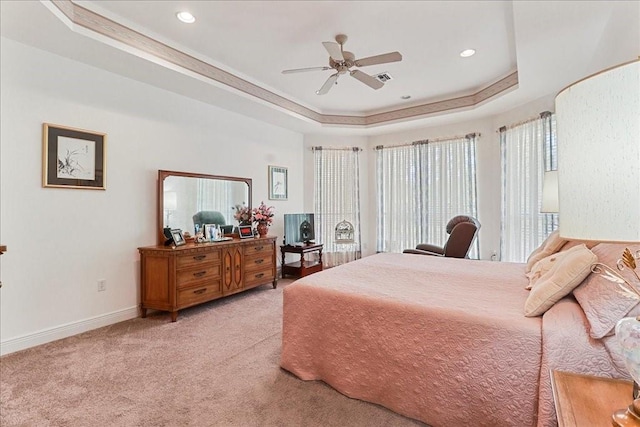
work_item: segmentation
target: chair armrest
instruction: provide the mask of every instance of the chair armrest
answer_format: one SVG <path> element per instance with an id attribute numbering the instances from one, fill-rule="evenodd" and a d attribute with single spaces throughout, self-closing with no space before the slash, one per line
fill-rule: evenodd
<path id="1" fill-rule="evenodd" d="M 428 251 L 417 249 L 405 249 L 402 253 L 409 254 L 413 254 L 426 255 L 443 257 L 444 255 L 441 253 L 439 253 Z"/>
<path id="2" fill-rule="evenodd" d="M 432 252 L 438 254 L 444 255 L 444 248 L 435 245 L 429 244 L 418 244 L 416 247 L 417 250 Z"/>

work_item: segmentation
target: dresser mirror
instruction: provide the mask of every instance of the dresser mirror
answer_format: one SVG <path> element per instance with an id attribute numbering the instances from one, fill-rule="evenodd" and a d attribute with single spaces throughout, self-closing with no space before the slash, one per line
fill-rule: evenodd
<path id="1" fill-rule="evenodd" d="M 221 226 L 226 225 L 238 225 L 234 218 L 236 205 L 245 205 L 251 208 L 252 186 L 251 178 L 244 178 L 159 170 L 158 175 L 158 206 L 157 210 L 158 236 L 158 244 L 162 244 L 166 240 L 162 230 L 166 227 L 173 229 L 180 229 L 184 232 L 188 232 L 193 236 L 195 232 L 195 222 L 215 223 Z"/>

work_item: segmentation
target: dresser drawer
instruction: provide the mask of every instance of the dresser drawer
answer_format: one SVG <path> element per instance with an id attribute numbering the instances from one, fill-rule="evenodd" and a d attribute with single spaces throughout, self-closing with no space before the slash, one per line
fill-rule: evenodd
<path id="1" fill-rule="evenodd" d="M 245 287 L 247 287 L 258 284 L 262 284 L 270 282 L 274 280 L 274 275 L 273 266 L 269 266 L 269 268 L 264 268 L 260 270 L 251 271 L 245 272 Z"/>
<path id="2" fill-rule="evenodd" d="M 183 289 L 178 290 L 177 295 L 177 303 L 178 307 L 184 307 L 201 303 L 214 299 L 222 295 L 220 280 L 215 280 L 204 285 Z"/>
<path id="3" fill-rule="evenodd" d="M 186 270 L 181 270 L 177 272 L 176 279 L 176 286 L 179 288 L 183 288 L 202 283 L 202 284 L 206 284 L 211 281 L 220 279 L 221 273 L 221 265 L 204 265 L 197 268 L 193 268 Z"/>
<path id="4" fill-rule="evenodd" d="M 257 253 L 265 254 L 273 251 L 274 246 L 269 243 L 259 243 L 255 244 L 244 246 L 244 256 L 250 256 L 254 254 L 259 254 Z"/>
<path id="5" fill-rule="evenodd" d="M 246 256 L 244 263 L 245 271 L 248 272 L 259 270 L 263 270 L 267 268 L 272 268 L 274 261 L 274 256 L 273 252 L 263 252 Z"/>
<path id="6" fill-rule="evenodd" d="M 196 253 L 188 255 L 184 255 L 177 257 L 177 269 L 189 268 L 201 265 L 207 264 L 220 263 L 220 250 L 213 250 L 209 252 L 200 253 Z"/>

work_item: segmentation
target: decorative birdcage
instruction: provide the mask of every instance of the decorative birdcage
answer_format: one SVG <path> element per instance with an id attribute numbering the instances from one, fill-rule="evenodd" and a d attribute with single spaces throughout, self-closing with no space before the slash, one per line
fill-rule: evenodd
<path id="1" fill-rule="evenodd" d="M 354 243 L 354 229 L 353 225 L 349 222 L 345 220 L 343 220 L 336 225 L 335 230 L 335 243 L 342 244 L 349 244 Z"/>

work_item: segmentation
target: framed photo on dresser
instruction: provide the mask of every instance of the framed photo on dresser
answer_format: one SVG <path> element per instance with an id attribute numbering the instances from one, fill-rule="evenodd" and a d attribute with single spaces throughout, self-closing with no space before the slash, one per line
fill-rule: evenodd
<path id="1" fill-rule="evenodd" d="M 251 225 L 239 225 L 238 228 L 239 237 L 242 239 L 248 238 L 252 238 L 254 237 L 253 228 Z"/>
<path id="2" fill-rule="evenodd" d="M 186 244 L 186 242 L 183 233 L 181 229 L 172 229 L 171 232 L 172 239 L 175 246 L 180 246 Z"/>

